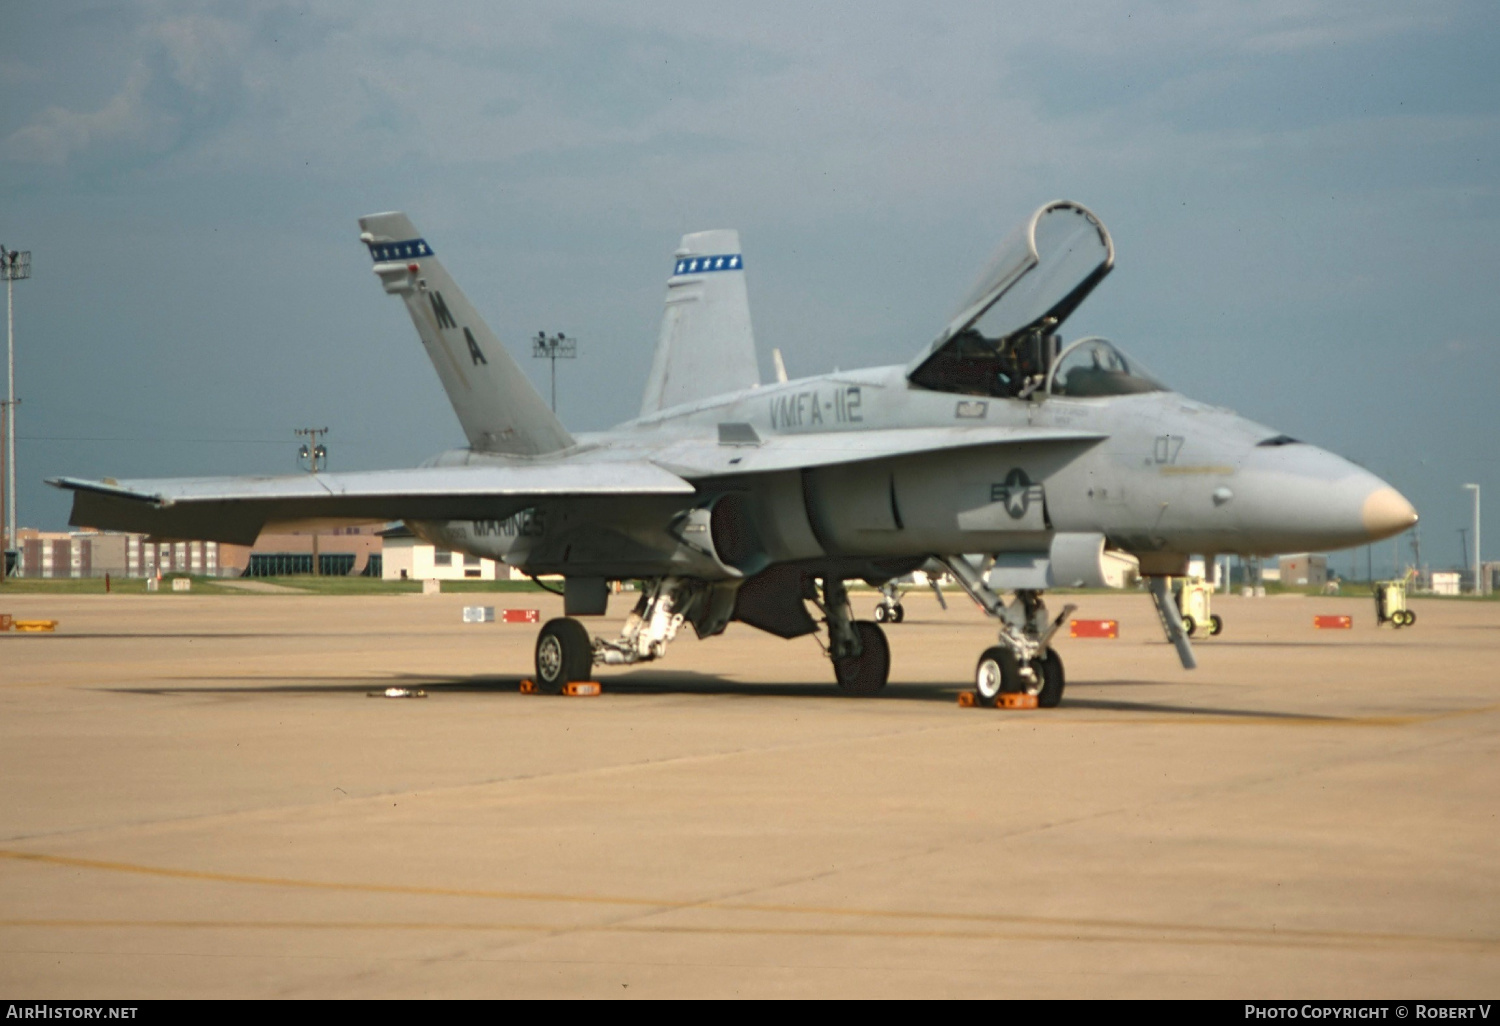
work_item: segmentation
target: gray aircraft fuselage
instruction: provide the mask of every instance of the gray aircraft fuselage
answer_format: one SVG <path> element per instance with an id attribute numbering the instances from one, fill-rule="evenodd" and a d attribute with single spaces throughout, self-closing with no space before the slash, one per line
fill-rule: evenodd
<path id="1" fill-rule="evenodd" d="M 772 563 L 873 560 L 869 577 L 900 571 L 900 561 L 959 552 L 1044 551 L 1054 532 L 1101 532 L 1111 547 L 1138 556 L 1143 572 L 1179 572 L 1188 554 L 1225 553 L 1255 555 L 1345 548 L 1398 532 L 1415 520 L 1411 506 L 1384 481 L 1335 454 L 1291 439 L 1233 413 L 1165 390 L 1091 397 L 1045 394 L 1023 399 L 936 391 L 913 384 L 899 364 L 767 385 L 672 409 L 578 440 L 579 450 L 606 449 L 670 466 L 672 446 L 689 439 L 724 450 L 724 475 L 698 482 L 700 496 L 735 495 L 745 504 L 758 551 L 752 566 L 719 557 L 709 524 L 669 523 L 684 504 L 676 497 L 546 502 L 503 520 L 412 523 L 415 532 L 440 545 L 483 557 L 505 559 L 533 573 L 595 574 L 606 577 L 652 576 L 673 572 L 718 579 L 752 573 Z M 1078 441 L 983 445 L 885 456 L 873 440 L 868 460 L 757 475 L 753 483 L 734 474 L 735 454 L 754 450 L 755 441 L 719 444 L 722 424 L 749 425 L 754 440 L 805 438 L 810 450 L 833 434 L 953 427 L 1042 428 L 1078 432 Z M 484 455 L 456 449 L 430 461 L 442 466 L 485 461 Z"/>

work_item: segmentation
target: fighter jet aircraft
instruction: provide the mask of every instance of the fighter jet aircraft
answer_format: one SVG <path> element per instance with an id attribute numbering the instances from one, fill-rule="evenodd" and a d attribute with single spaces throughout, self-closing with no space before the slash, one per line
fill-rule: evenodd
<path id="1" fill-rule="evenodd" d="M 434 248 L 401 212 L 362 217 L 361 235 L 384 291 L 402 299 L 469 441 L 415 469 L 291 476 L 50 482 L 74 492 L 72 524 L 146 532 L 160 539 L 201 539 L 250 544 L 267 525 L 404 521 L 414 533 L 440 547 L 504 561 L 534 576 L 562 575 L 565 615 L 542 626 L 535 647 L 535 682 L 544 691 L 592 677 L 595 665 L 637 664 L 661 658 L 684 623 L 708 638 L 738 620 L 785 639 L 822 632 L 838 686 L 851 695 L 875 694 L 887 683 L 891 655 L 881 626 L 852 616 L 846 585 L 858 579 L 879 586 L 937 559 L 995 620 L 999 638 L 977 661 L 973 684 L 983 703 L 1022 690 L 1055 707 L 1064 690 L 1063 663 L 1052 641 L 1068 612 L 1052 619 L 1042 597 L 1052 587 L 1124 586 L 1143 576 L 1185 667 L 1194 657 L 1166 587 L 1193 554 L 1334 550 L 1392 536 L 1416 522 L 1413 506 L 1384 481 L 1332 453 L 1174 392 L 1103 337 L 1062 341 L 1062 324 L 1114 266 L 1114 244 L 1101 221 L 1082 205 L 1047 202 L 1015 229 L 952 321 L 908 363 L 767 383 L 760 381 L 738 233 L 724 229 L 686 235 L 669 264 L 664 315 L 639 417 L 604 433 L 573 435 L 562 425 L 439 262 Z M 642 591 L 619 636 L 593 637 L 581 619 L 605 614 L 613 580 L 642 581 Z"/>

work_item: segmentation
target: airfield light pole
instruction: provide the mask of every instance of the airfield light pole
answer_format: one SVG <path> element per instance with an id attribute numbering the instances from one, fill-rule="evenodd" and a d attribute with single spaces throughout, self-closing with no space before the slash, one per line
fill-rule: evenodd
<path id="1" fill-rule="evenodd" d="M 551 362 L 551 410 L 556 413 L 556 362 L 559 358 L 572 359 L 577 357 L 577 338 L 568 338 L 563 332 L 551 337 L 539 331 L 533 342 L 533 358 L 548 358 Z"/>
<path id="2" fill-rule="evenodd" d="M 15 281 L 31 278 L 31 251 L 8 251 L 0 244 L 0 276 L 5 279 L 7 292 L 7 389 L 5 413 L 6 421 L 6 494 L 8 498 L 7 544 L 14 545 L 17 533 L 15 466 L 15 374 L 14 351 L 13 287 Z"/>
<path id="3" fill-rule="evenodd" d="M 5 487 L 6 457 L 6 442 L 8 438 L 6 430 L 6 418 L 10 405 L 8 401 L 0 400 L 0 516 L 5 508 L 5 496 L 8 494 Z M 0 521 L 0 584 L 5 581 L 8 571 L 8 554 L 9 544 L 8 539 L 4 536 L 3 521 Z"/>
<path id="4" fill-rule="evenodd" d="M 19 404 L 19 400 L 11 402 L 0 400 L 0 516 L 3 516 L 6 498 L 10 493 L 6 486 L 7 470 L 10 464 L 7 458 L 7 444 L 10 437 L 7 428 L 8 416 L 12 407 Z M 0 519 L 0 583 L 10 575 L 7 556 L 12 547 L 16 553 L 15 571 L 19 575 L 21 561 L 21 553 L 19 544 L 13 536 L 8 537 L 4 536 L 4 522 Z"/>
<path id="5" fill-rule="evenodd" d="M 1480 525 L 1481 495 L 1480 485 L 1475 483 L 1467 483 L 1462 487 L 1473 491 L 1474 503 L 1473 551 L 1474 593 L 1477 597 L 1484 595 L 1486 590 L 1484 586 L 1481 553 Z"/>
<path id="6" fill-rule="evenodd" d="M 327 434 L 329 429 L 325 427 L 320 429 L 306 428 L 293 430 L 296 436 L 308 438 L 308 442 L 301 445 L 298 452 L 299 462 L 304 464 L 309 473 L 316 475 L 322 469 L 326 468 L 327 456 L 327 448 L 318 441 L 320 437 Z M 312 535 L 312 576 L 320 576 L 320 559 L 318 535 L 315 528 Z"/>

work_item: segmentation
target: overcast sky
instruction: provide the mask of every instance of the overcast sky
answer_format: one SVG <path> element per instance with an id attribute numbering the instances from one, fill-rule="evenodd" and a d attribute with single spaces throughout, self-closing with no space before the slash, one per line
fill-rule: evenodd
<path id="1" fill-rule="evenodd" d="M 1487 554 L 1500 551 L 1500 364 L 1494 334 L 1500 322 L 1500 9 L 1491 2 L 1052 3 L 750 3 L 27 2 L 0 0 L 0 244 L 33 251 L 34 278 L 15 286 L 22 524 L 61 529 L 68 498 L 41 483 L 45 476 L 158 476 L 295 470 L 296 427 L 327 427 L 333 470 L 408 465 L 463 438 L 401 304 L 381 292 L 356 233 L 360 214 L 404 209 L 545 393 L 546 363 L 530 359 L 527 339 L 541 329 L 581 337 L 580 359 L 559 368 L 559 413 L 573 430 L 603 429 L 638 410 L 673 249 L 685 231 L 739 228 L 763 367 L 776 345 L 793 375 L 907 360 L 943 326 L 1001 235 L 1045 200 L 1068 197 L 1092 207 L 1114 234 L 1118 267 L 1067 324 L 1065 335 L 1107 334 L 1174 387 L 1355 459 L 1392 482 L 1419 507 L 1424 561 L 1456 565 L 1471 507 L 1464 481 L 1488 489 Z"/>

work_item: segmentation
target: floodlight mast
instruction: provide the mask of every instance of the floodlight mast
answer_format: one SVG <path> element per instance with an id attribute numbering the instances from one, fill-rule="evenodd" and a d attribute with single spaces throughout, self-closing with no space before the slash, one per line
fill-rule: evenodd
<path id="1" fill-rule="evenodd" d="M 1463 486 L 1466 490 L 1473 490 L 1474 501 L 1473 551 L 1474 595 L 1483 596 L 1486 592 L 1481 559 L 1480 528 L 1481 492 L 1480 485 L 1476 483 L 1468 483 Z"/>
<path id="2" fill-rule="evenodd" d="M 551 410 L 556 413 L 556 362 L 558 358 L 572 359 L 577 357 L 577 339 L 568 337 L 562 333 L 550 337 L 540 330 L 533 340 L 533 358 L 548 358 L 551 363 Z"/>
<path id="3" fill-rule="evenodd" d="M 327 448 L 318 441 L 320 437 L 327 434 L 329 429 L 325 427 L 319 429 L 307 428 L 293 429 L 296 436 L 309 438 L 309 442 L 299 446 L 299 462 L 305 463 L 307 471 L 315 475 L 322 469 L 326 468 Z M 321 576 L 318 534 L 315 528 L 312 534 L 312 576 Z"/>
<path id="4" fill-rule="evenodd" d="M 17 531 L 15 453 L 15 374 L 14 351 L 13 285 L 16 280 L 23 280 L 31 277 L 31 251 L 9 251 L 0 244 L 0 275 L 6 282 L 7 298 L 7 389 L 5 413 L 7 440 L 6 493 L 8 500 L 6 545 L 0 546 L 0 551 L 16 544 Z"/>
<path id="5" fill-rule="evenodd" d="M 4 582 L 9 574 L 8 559 L 9 544 L 4 541 L 3 511 L 5 510 L 5 498 L 8 493 L 5 486 L 8 448 L 7 416 L 12 404 L 4 400 L 0 400 L 0 583 Z M 19 547 L 17 551 L 17 567 L 19 570 L 20 556 Z"/>

